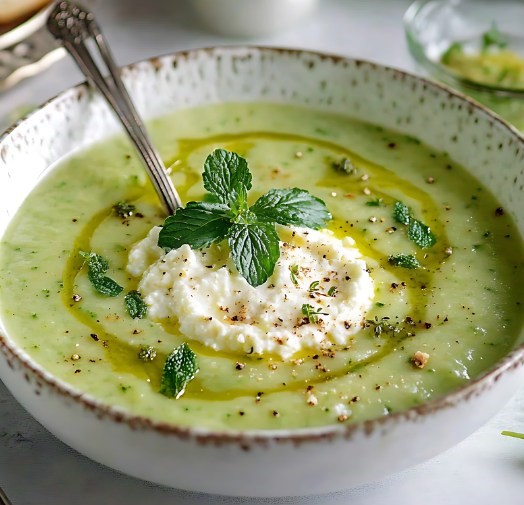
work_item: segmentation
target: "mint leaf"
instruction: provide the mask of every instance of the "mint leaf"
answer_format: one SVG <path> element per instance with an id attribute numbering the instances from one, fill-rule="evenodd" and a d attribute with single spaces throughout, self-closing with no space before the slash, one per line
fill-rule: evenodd
<path id="1" fill-rule="evenodd" d="M 436 244 L 436 238 L 428 226 L 417 220 L 412 219 L 409 224 L 408 231 L 408 238 L 417 245 L 423 249 L 431 247 Z"/>
<path id="2" fill-rule="evenodd" d="M 177 399 L 182 396 L 188 383 L 194 378 L 199 369 L 196 355 L 185 342 L 179 346 L 168 356 L 164 365 L 161 380 L 160 393 L 168 397 Z"/>
<path id="3" fill-rule="evenodd" d="M 408 206 L 397 200 L 394 205 L 393 218 L 398 222 L 405 225 L 408 225 L 410 221 L 410 210 Z"/>
<path id="4" fill-rule="evenodd" d="M 147 313 L 147 306 L 143 300 L 140 293 L 136 290 L 133 290 L 126 294 L 124 299 L 126 307 L 129 314 L 133 319 L 137 318 L 141 319 L 145 317 Z"/>
<path id="5" fill-rule="evenodd" d="M 435 236 L 431 231 L 429 227 L 418 220 L 413 218 L 411 214 L 411 211 L 408 206 L 398 200 L 394 205 L 393 218 L 400 223 L 408 226 L 408 238 L 417 245 L 422 248 L 429 248 L 436 244 L 437 240 Z"/>
<path id="6" fill-rule="evenodd" d="M 230 216 L 228 207 L 222 204 L 199 202 L 189 202 L 185 208 L 178 209 L 174 215 L 168 217 L 165 221 L 159 235 L 158 245 L 167 251 L 178 248 L 185 244 L 189 245 L 194 249 L 200 249 L 222 240 L 226 237 L 230 224 Z"/>
<path id="7" fill-rule="evenodd" d="M 272 274 L 280 253 L 278 236 L 275 230 L 274 224 L 267 223 L 239 224 L 236 223 L 231 226 L 228 239 L 233 261 L 237 269 L 250 285 L 255 287 L 264 283 Z"/>
<path id="8" fill-rule="evenodd" d="M 315 229 L 321 228 L 327 221 L 331 219 L 331 215 L 323 201 L 311 195 L 308 191 L 296 188 L 290 189 L 272 189 L 258 199 L 250 209 L 260 220 L 268 222 L 275 222 L 284 225 L 290 225 L 314 228 Z"/>
<path id="9" fill-rule="evenodd" d="M 104 275 L 109 268 L 108 262 L 101 256 L 92 252 L 88 253 L 80 250 L 79 254 L 86 260 L 88 267 L 88 277 L 92 285 L 100 293 L 112 297 L 119 295 L 124 288 L 121 286 L 112 279 Z"/>
<path id="10" fill-rule="evenodd" d="M 216 149 L 213 153 L 209 155 L 205 161 L 203 177 L 204 188 L 212 194 L 216 196 L 219 202 L 231 206 L 238 206 L 239 201 L 245 200 L 248 191 L 252 186 L 252 177 L 247 164 L 246 160 L 235 153 L 222 149 Z"/>
<path id="11" fill-rule="evenodd" d="M 396 255 L 393 255 L 388 258 L 388 261 L 391 265 L 409 269 L 417 269 L 421 267 L 420 263 L 417 260 L 414 255 L 409 255 L 400 254 Z"/>

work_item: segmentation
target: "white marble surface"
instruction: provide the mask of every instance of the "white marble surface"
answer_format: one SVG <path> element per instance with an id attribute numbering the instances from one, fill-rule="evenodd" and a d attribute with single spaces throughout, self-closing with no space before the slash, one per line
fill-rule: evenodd
<path id="1" fill-rule="evenodd" d="M 427 463 L 375 483 L 341 493 L 303 498 L 271 499 L 238 499 L 195 494 L 165 488 L 124 476 L 95 463 L 80 455 L 56 439 L 27 414 L 0 383 L 0 483 L 15 505 L 156 504 L 196 505 L 201 504 L 278 504 L 411 505 L 484 504 L 519 505 L 524 503 L 524 442 L 499 435 L 502 429 L 524 430 L 524 389 L 490 422 L 459 445 Z M 295 27 L 275 35 L 252 40 L 253 43 L 317 49 L 370 60 L 410 70 L 413 66 L 405 46 L 401 18 L 409 2 L 405 0 L 320 0 L 320 7 L 315 16 Z M 120 64 L 158 54 L 196 47 L 246 42 L 216 36 L 202 30 L 193 18 L 188 0 L 94 0 L 95 12 Z M 0 126 L 7 125 L 19 109 L 42 102 L 66 87 L 81 80 L 80 74 L 67 58 L 42 74 L 0 95 Z"/>

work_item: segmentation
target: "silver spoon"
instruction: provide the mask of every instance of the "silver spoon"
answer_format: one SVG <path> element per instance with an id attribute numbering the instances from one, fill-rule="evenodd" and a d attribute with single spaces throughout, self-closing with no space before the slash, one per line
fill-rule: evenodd
<path id="1" fill-rule="evenodd" d="M 0 505 L 12 505 L 12 503 L 7 496 L 1 487 L 0 488 Z"/>
<path id="2" fill-rule="evenodd" d="M 117 115 L 142 159 L 161 202 L 166 212 L 172 215 L 181 205 L 181 200 L 167 173 L 159 156 L 152 144 L 141 120 L 121 79 L 119 71 L 103 36 L 94 18 L 93 14 L 77 4 L 67 1 L 60 1 L 52 10 L 47 21 L 47 26 L 52 35 L 58 40 L 71 55 L 91 85 L 95 86 L 102 94 Z M 109 72 L 109 76 L 105 78 L 90 52 L 86 44 L 89 39 L 93 40 L 96 47 Z"/>

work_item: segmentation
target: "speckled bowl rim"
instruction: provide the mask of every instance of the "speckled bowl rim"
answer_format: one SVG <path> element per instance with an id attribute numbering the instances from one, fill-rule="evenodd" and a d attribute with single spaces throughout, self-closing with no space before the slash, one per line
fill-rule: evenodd
<path id="1" fill-rule="evenodd" d="M 38 386 L 47 385 L 54 392 L 78 403 L 97 417 L 126 425 L 133 430 L 143 430 L 176 437 L 183 440 L 195 440 L 200 444 L 224 445 L 230 443 L 237 444 L 246 449 L 256 446 L 266 446 L 271 442 L 300 444 L 340 438 L 349 439 L 356 434 L 363 432 L 368 435 L 379 429 L 383 431 L 402 422 L 414 421 L 480 395 L 491 388 L 503 375 L 524 365 L 524 342 L 514 349 L 483 374 L 464 385 L 442 396 L 402 411 L 367 420 L 307 428 L 267 430 L 215 430 L 199 427 L 182 426 L 171 423 L 156 421 L 146 416 L 130 414 L 126 409 L 117 408 L 78 391 L 37 364 L 23 351 L 8 341 L 4 335 L 0 334 L 0 350 L 7 358 L 8 366 L 14 368 L 11 360 L 15 360 L 25 371 L 25 379 L 31 381 L 30 372 L 35 378 Z M 482 110 L 492 121 L 507 130 L 524 150 L 524 135 L 488 108 L 448 86 L 402 70 L 372 62 L 319 51 L 269 46 L 244 45 L 240 46 L 215 46 L 175 52 L 148 58 L 123 66 L 124 72 L 139 64 L 149 64 L 155 67 L 161 58 L 185 58 L 202 52 L 212 54 L 216 51 L 234 51 L 241 49 L 295 55 L 307 55 L 336 62 L 344 61 L 405 78 L 418 80 L 429 90 L 433 89 L 464 101 L 474 108 Z M 17 121 L 0 135 L 0 144 L 19 126 L 48 105 L 63 99 L 70 93 L 84 93 L 88 88 L 88 83 L 84 82 L 63 91 Z"/>

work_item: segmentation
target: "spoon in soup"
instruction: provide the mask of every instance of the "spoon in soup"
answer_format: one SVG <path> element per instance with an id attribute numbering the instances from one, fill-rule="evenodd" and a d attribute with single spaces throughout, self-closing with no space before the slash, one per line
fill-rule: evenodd
<path id="1" fill-rule="evenodd" d="M 94 18 L 93 14 L 74 2 L 60 1 L 52 10 L 47 21 L 47 28 L 71 55 L 90 84 L 99 90 L 118 117 L 136 148 L 145 166 L 163 207 L 168 215 L 173 214 L 181 206 L 181 200 L 173 184 L 168 175 L 159 155 L 153 146 L 142 121 L 126 89 L 108 46 Z M 93 46 L 107 67 L 109 75 L 105 77 L 86 44 L 90 41 L 94 42 Z"/>

